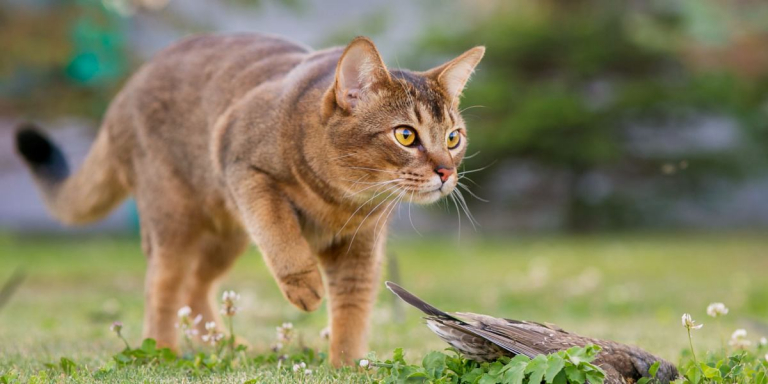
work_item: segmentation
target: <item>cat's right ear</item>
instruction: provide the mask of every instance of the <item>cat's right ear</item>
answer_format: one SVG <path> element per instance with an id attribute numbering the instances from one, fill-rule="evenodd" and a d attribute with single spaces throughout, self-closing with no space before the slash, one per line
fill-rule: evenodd
<path id="1" fill-rule="evenodd" d="M 372 92 L 377 85 L 385 84 L 391 81 L 389 73 L 380 55 L 373 42 L 365 37 L 357 37 L 347 46 L 340 59 L 336 69 L 334 88 L 334 93 L 336 104 L 349 113 Z"/>

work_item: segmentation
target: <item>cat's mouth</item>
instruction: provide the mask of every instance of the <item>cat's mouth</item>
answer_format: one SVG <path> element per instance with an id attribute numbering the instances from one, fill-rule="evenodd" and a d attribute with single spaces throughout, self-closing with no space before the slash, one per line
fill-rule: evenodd
<path id="1" fill-rule="evenodd" d="M 457 179 L 451 178 L 445 182 L 440 181 L 439 177 L 425 179 L 400 177 L 395 179 L 368 182 L 364 183 L 359 181 L 356 182 L 357 186 L 348 188 L 348 192 L 345 196 L 354 198 L 365 204 L 383 205 L 386 201 L 395 200 L 402 202 L 414 203 L 423 205 L 435 203 L 442 198 L 448 196 L 453 192 L 457 185 Z"/>
<path id="2" fill-rule="evenodd" d="M 410 200 L 414 203 L 421 204 L 430 204 L 435 202 L 439 200 L 443 196 L 443 192 L 439 189 L 435 190 L 429 191 L 419 191 L 413 194 Z"/>
<path id="3" fill-rule="evenodd" d="M 424 189 L 415 190 L 410 199 L 411 202 L 419 204 L 430 204 L 435 202 L 451 194 L 455 187 L 455 183 L 447 182 L 439 185 L 431 189 L 423 190 Z"/>

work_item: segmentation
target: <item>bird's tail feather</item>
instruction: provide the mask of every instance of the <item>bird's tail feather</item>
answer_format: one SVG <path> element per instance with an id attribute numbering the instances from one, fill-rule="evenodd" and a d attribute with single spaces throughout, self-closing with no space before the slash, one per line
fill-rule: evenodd
<path id="1" fill-rule="evenodd" d="M 454 317 L 449 314 L 438 309 L 419 298 L 393 282 L 387 281 L 385 283 L 386 287 L 392 291 L 396 295 L 403 300 L 428 315 L 444 318 L 456 319 Z"/>

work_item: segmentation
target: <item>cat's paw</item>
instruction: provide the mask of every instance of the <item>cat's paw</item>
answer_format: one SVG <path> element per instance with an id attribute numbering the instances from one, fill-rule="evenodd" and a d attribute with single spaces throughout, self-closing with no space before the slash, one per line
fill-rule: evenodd
<path id="1" fill-rule="evenodd" d="M 324 293 L 324 288 L 321 275 L 317 267 L 314 267 L 305 272 L 290 275 L 280 281 L 280 287 L 285 297 L 294 305 L 301 310 L 309 312 L 316 310 L 321 304 Z"/>

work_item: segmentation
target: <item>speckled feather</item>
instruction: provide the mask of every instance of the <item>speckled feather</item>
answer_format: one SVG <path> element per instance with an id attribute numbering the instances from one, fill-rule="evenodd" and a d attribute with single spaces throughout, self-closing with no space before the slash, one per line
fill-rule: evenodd
<path id="1" fill-rule="evenodd" d="M 606 372 L 606 384 L 633 383 L 642 377 L 647 376 L 650 366 L 657 361 L 661 363 L 656 377 L 664 384 L 674 379 L 679 375 L 674 365 L 637 347 L 621 344 L 616 342 L 584 337 L 566 331 L 552 324 L 506 319 L 471 313 L 457 312 L 444 312 L 430 305 L 394 283 L 387 282 L 386 286 L 399 297 L 426 314 L 427 326 L 442 339 L 462 353 L 466 358 L 481 362 L 497 360 L 501 356 L 513 356 L 521 354 L 532 358 L 540 354 L 549 354 L 576 346 L 582 347 L 592 343 L 603 348 L 594 362 Z"/>

